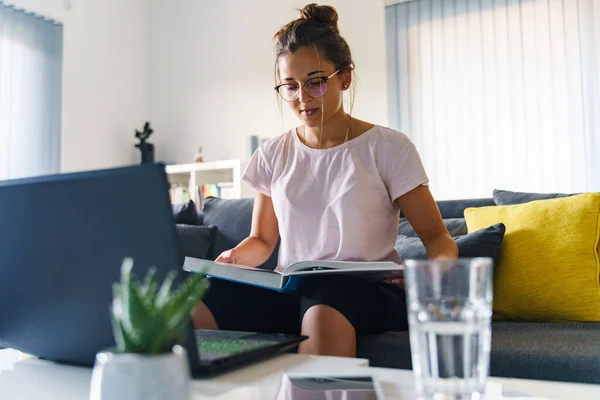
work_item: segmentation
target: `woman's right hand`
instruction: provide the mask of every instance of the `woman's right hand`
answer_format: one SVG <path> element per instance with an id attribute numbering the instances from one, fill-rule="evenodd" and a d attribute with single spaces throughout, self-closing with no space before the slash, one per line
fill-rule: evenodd
<path id="1" fill-rule="evenodd" d="M 226 263 L 231 263 L 235 264 L 237 260 L 236 254 L 236 250 L 235 249 L 231 249 L 223 252 L 219 255 L 215 261 L 217 262 Z"/>

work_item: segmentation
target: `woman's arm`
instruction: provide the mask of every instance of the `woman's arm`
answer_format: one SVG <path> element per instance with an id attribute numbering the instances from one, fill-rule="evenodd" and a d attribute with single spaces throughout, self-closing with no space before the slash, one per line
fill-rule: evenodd
<path id="1" fill-rule="evenodd" d="M 228 250 L 222 253 L 215 261 L 221 262 L 242 264 L 247 266 L 256 267 L 261 265 L 270 257 L 274 250 L 279 236 L 278 223 L 274 210 L 271 197 L 258 193 L 255 198 L 253 211 L 251 232 L 249 236 L 241 242 L 233 249 Z"/>
<path id="2" fill-rule="evenodd" d="M 418 187 L 403 195 L 396 199 L 395 204 L 401 208 L 402 212 L 418 235 L 426 248 L 428 258 L 432 259 L 437 258 L 458 258 L 458 249 L 456 244 L 448 232 L 444 224 L 436 203 L 427 186 L 418 186 Z"/>

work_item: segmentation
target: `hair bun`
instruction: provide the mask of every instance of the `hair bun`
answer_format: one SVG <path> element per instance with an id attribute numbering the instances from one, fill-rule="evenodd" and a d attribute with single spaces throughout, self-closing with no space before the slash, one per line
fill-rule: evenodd
<path id="1" fill-rule="evenodd" d="M 309 21 L 313 21 L 319 24 L 330 25 L 335 32 L 339 34 L 338 23 L 338 14 L 335 8 L 331 6 L 318 5 L 314 3 L 306 5 L 301 11 L 300 9 L 301 18 Z"/>

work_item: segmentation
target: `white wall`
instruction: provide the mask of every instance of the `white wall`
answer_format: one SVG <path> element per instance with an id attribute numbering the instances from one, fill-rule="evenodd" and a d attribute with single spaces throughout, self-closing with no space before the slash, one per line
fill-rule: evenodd
<path id="1" fill-rule="evenodd" d="M 149 2 L 145 0 L 75 0 L 71 9 L 66 9 L 64 0 L 9 0 L 13 4 L 64 23 L 63 87 L 62 171 L 85 170 L 138 163 L 139 156 L 135 147 L 135 130 L 142 127 L 147 117 L 147 100 L 148 62 Z"/>
<path id="2" fill-rule="evenodd" d="M 149 117 L 154 127 L 159 160 L 175 162 L 190 162 L 198 146 L 202 144 L 206 160 L 246 157 L 246 136 L 252 134 L 271 138 L 296 123 L 296 119 L 285 109 L 283 125 L 273 88 L 273 35 L 281 26 L 298 16 L 296 9 L 304 6 L 308 1 L 280 0 L 239 0 L 217 1 L 182 0 L 150 0 L 152 5 L 150 12 L 150 28 Z M 339 13 L 341 34 L 348 42 L 353 53 L 359 80 L 354 115 L 362 119 L 381 124 L 387 124 L 387 98 L 385 84 L 385 38 L 383 2 L 374 0 L 329 0 Z"/>
<path id="3" fill-rule="evenodd" d="M 63 103 L 63 171 L 100 168 L 138 163 L 135 147 L 135 129 L 141 129 L 147 116 L 147 91 L 149 11 L 147 0 L 78 0 L 72 10 L 66 13 L 64 22 Z"/>
<path id="4" fill-rule="evenodd" d="M 138 163 L 139 153 L 134 147 L 134 131 L 149 119 L 156 130 L 150 141 L 157 145 L 158 160 L 189 163 L 199 144 L 203 146 L 206 160 L 246 158 L 246 136 L 252 134 L 270 138 L 295 124 L 295 119 L 285 107 L 283 122 L 273 89 L 273 34 L 284 24 L 298 16 L 296 9 L 304 6 L 308 1 L 282 0 L 76 0 L 71 10 L 64 9 L 64 0 L 9 0 L 13 3 L 64 22 L 63 129 L 62 169 L 66 171 L 100 168 Z M 359 82 L 354 115 L 371 122 L 386 124 L 384 7 L 380 0 L 330 0 L 340 13 L 340 29 L 353 51 Z"/>

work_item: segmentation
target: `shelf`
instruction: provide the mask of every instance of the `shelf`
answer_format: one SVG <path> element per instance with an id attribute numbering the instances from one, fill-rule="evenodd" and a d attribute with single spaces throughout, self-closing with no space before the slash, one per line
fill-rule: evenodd
<path id="1" fill-rule="evenodd" d="M 228 170 L 241 167 L 242 161 L 240 160 L 225 160 L 221 161 L 208 162 L 196 163 L 181 164 L 171 165 L 167 165 L 166 170 L 167 174 L 190 173 L 196 171 L 205 171 L 224 170 Z"/>
<path id="2" fill-rule="evenodd" d="M 228 183 L 232 184 L 232 198 L 254 197 L 255 191 L 240 179 L 246 166 L 247 162 L 240 160 L 224 160 L 222 161 L 168 165 L 165 169 L 170 183 L 187 187 L 188 193 L 193 194 L 191 198 L 202 208 L 202 199 L 198 192 L 198 188 L 205 184 L 217 184 Z"/>

